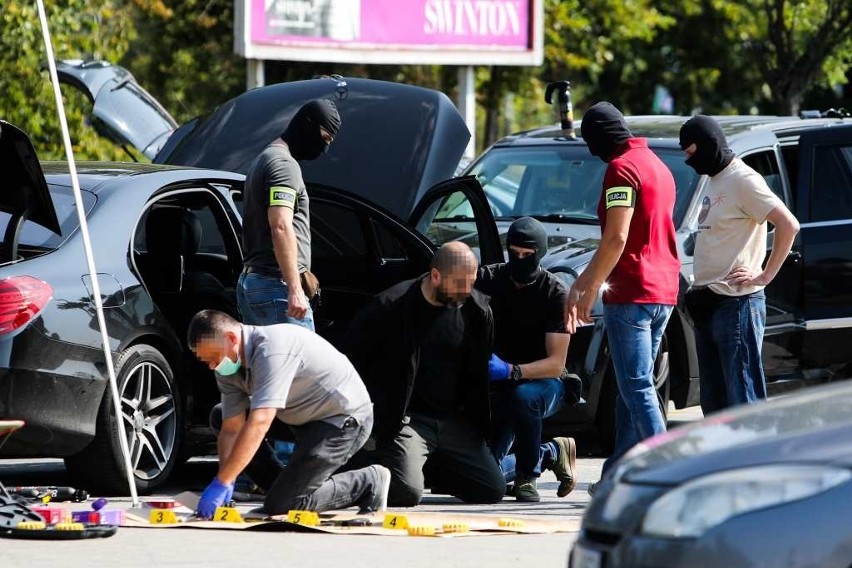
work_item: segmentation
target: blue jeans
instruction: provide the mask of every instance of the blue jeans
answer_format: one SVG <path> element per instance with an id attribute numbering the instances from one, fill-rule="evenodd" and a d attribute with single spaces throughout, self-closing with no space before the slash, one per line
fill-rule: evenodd
<path id="1" fill-rule="evenodd" d="M 717 296 L 717 304 L 706 313 L 705 317 L 695 318 L 695 335 L 699 368 L 700 400 L 704 415 L 735 405 L 750 403 L 766 398 L 766 384 L 761 358 L 762 344 L 766 319 L 765 296 L 763 290 L 749 295 L 736 297 Z"/>
<path id="2" fill-rule="evenodd" d="M 491 450 L 498 462 L 507 482 L 512 482 L 517 478 L 539 478 L 543 467 L 547 468 L 557 456 L 555 445 L 551 443 L 541 444 L 542 428 L 542 420 L 558 412 L 563 403 L 565 392 L 562 380 L 557 378 L 527 380 L 516 383 L 505 382 L 492 386 L 492 419 Z M 508 453 L 514 441 L 515 454 Z"/>
<path id="3" fill-rule="evenodd" d="M 658 304 L 604 304 L 603 311 L 611 358 L 616 377 L 617 388 L 616 403 L 616 437 L 614 453 L 603 464 L 604 473 L 627 451 L 642 440 L 666 431 L 666 423 L 659 406 L 654 380 L 654 363 L 666 325 L 674 306 Z"/>
<path id="4" fill-rule="evenodd" d="M 250 325 L 269 325 L 281 323 L 290 323 L 302 326 L 315 332 L 312 308 L 308 305 L 307 314 L 302 320 L 287 316 L 288 306 L 289 290 L 287 285 L 280 277 L 254 273 L 243 272 L 239 277 L 236 294 L 238 306 L 243 322 Z"/>

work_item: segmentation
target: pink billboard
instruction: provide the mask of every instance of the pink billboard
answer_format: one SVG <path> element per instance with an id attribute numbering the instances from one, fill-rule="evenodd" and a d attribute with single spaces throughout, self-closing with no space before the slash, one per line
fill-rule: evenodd
<path id="1" fill-rule="evenodd" d="M 530 51 L 533 46 L 532 9 L 539 0 L 250 0 L 250 26 L 246 31 L 255 46 L 292 46 L 352 49 L 379 49 L 383 48 L 425 50 L 431 48 L 446 48 L 458 50 Z"/>

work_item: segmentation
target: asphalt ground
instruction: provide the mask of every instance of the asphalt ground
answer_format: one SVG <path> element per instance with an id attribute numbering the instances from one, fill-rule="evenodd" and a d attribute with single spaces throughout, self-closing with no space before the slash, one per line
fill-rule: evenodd
<path id="1" fill-rule="evenodd" d="M 46 541 L 0 540 L 0 567 L 71 567 L 114 566 L 118 567 L 201 566 L 243 567 L 280 566 L 303 568 L 338 566 L 349 568 L 423 568 L 523 566 L 548 567 L 565 567 L 569 548 L 577 534 L 473 536 L 456 539 L 236 531 L 182 528 L 156 530 L 122 527 L 110 538 L 75 541 Z M 589 501 L 587 486 L 599 478 L 603 458 L 579 456 L 578 461 L 578 486 L 565 498 L 556 497 L 557 481 L 551 472 L 545 472 L 538 485 L 542 498 L 541 503 L 519 503 L 509 496 L 496 505 L 465 505 L 450 497 L 427 494 L 417 511 L 444 511 L 450 513 L 482 513 L 516 517 L 527 515 L 580 520 Z M 68 480 L 61 460 L 0 460 L 0 481 L 8 485 L 68 485 Z M 201 491 L 216 472 L 216 458 L 196 458 L 181 467 L 162 491 L 149 497 L 171 497 L 186 490 Z M 699 408 L 671 412 L 669 425 L 673 426 L 702 417 Z M 113 508 L 130 507 L 130 498 L 106 496 Z M 86 504 L 79 504 L 74 510 L 84 509 Z"/>

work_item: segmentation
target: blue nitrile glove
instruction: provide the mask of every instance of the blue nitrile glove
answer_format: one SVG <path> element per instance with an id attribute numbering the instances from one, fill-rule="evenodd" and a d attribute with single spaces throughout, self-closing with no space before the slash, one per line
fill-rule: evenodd
<path id="1" fill-rule="evenodd" d="M 499 358 L 496 354 L 492 354 L 488 364 L 488 377 L 490 381 L 497 381 L 506 380 L 510 377 L 511 367 L 508 363 Z"/>
<path id="2" fill-rule="evenodd" d="M 209 519 L 213 517 L 217 508 L 224 505 L 232 496 L 234 488 L 234 484 L 223 484 L 216 476 L 203 493 L 198 503 L 196 511 L 196 515 L 203 519 Z"/>

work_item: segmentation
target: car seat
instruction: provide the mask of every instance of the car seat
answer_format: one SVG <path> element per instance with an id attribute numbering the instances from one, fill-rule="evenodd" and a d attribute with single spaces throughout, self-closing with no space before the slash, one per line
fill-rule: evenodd
<path id="1" fill-rule="evenodd" d="M 149 210 L 145 223 L 145 240 L 146 252 L 138 258 L 141 275 L 154 301 L 172 324 L 181 341 L 185 341 L 185 334 L 190 320 L 194 314 L 203 309 L 214 308 L 236 316 L 236 303 L 233 290 L 227 288 L 212 274 L 198 269 L 196 257 L 202 237 L 202 224 L 189 208 L 174 206 L 155 206 Z"/>

